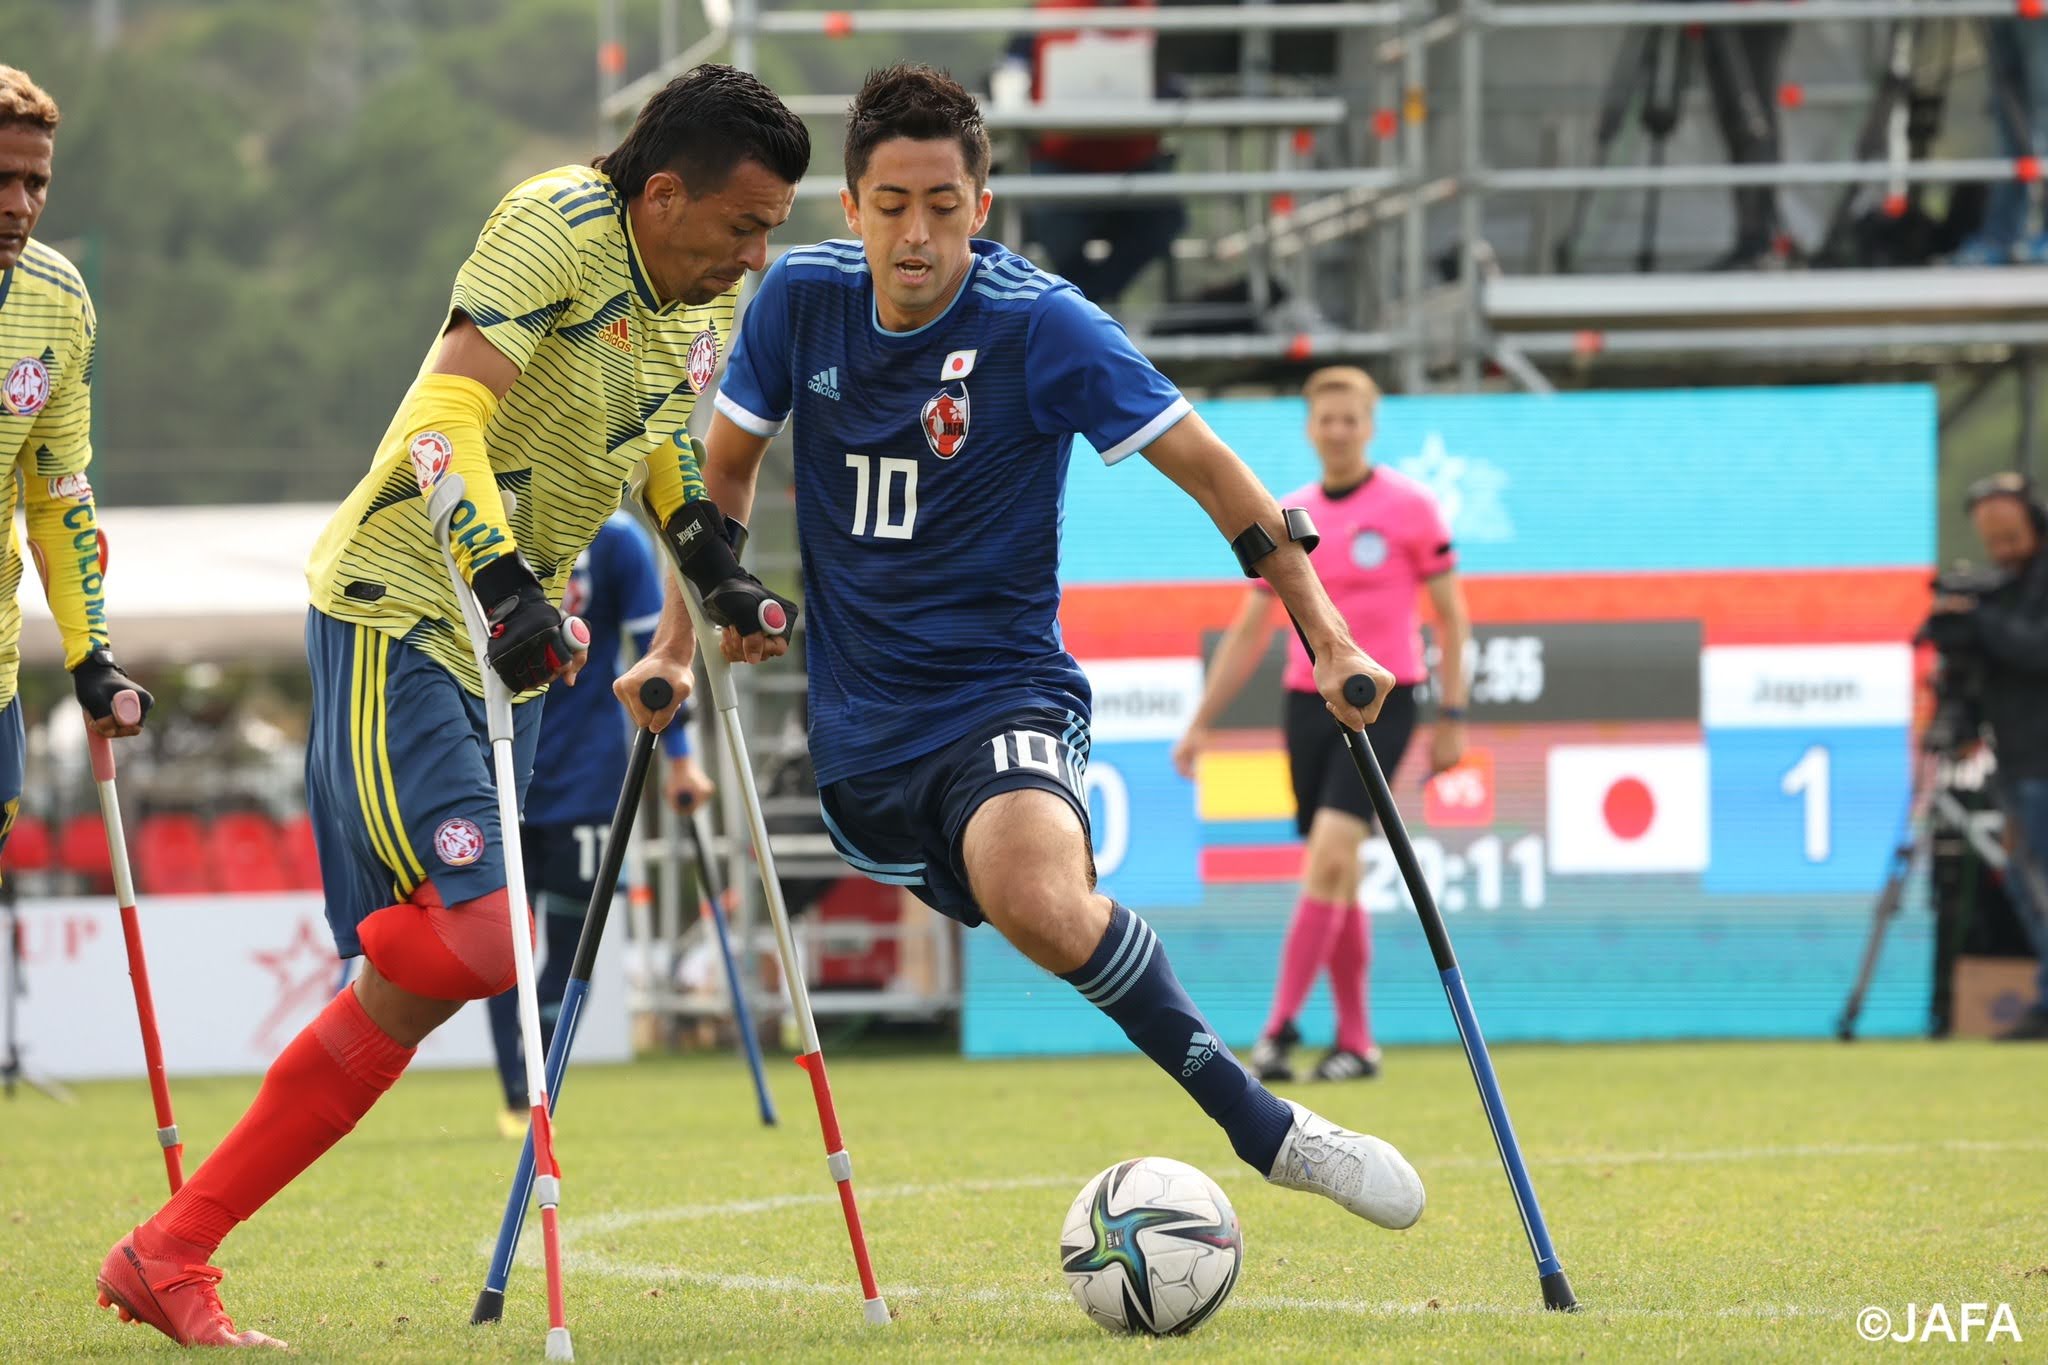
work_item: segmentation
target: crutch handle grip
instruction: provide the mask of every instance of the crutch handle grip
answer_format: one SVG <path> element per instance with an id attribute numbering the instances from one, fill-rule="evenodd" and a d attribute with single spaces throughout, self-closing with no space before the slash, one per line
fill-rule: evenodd
<path id="1" fill-rule="evenodd" d="M 652 711 L 659 711 L 667 708 L 674 698 L 674 688 L 665 678 L 651 677 L 642 682 L 639 692 L 639 698 L 643 706 Z"/>
<path id="2" fill-rule="evenodd" d="M 140 696 L 134 690 L 124 690 L 115 695 L 112 702 L 112 713 L 118 724 L 125 726 L 139 725 L 144 717 Z"/>
<path id="3" fill-rule="evenodd" d="M 1343 692 L 1346 701 L 1353 706 L 1362 709 L 1370 705 L 1374 699 L 1377 689 L 1371 677 L 1365 674 L 1355 674 L 1348 678 L 1343 685 Z"/>

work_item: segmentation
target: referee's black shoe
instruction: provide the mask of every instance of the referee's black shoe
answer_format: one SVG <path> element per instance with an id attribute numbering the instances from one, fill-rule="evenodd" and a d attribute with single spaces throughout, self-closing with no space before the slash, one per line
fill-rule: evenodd
<path id="1" fill-rule="evenodd" d="M 1380 1073 L 1380 1052 L 1376 1046 L 1363 1053 L 1335 1047 L 1319 1061 L 1311 1075 L 1311 1080 L 1324 1081 L 1371 1079 Z"/>
<path id="2" fill-rule="evenodd" d="M 1291 1019 L 1274 1035 L 1260 1038 L 1252 1050 L 1250 1057 L 1250 1068 L 1258 1081 L 1270 1083 L 1292 1082 L 1295 1078 L 1289 1057 L 1292 1048 L 1300 1043 L 1302 1037 Z"/>

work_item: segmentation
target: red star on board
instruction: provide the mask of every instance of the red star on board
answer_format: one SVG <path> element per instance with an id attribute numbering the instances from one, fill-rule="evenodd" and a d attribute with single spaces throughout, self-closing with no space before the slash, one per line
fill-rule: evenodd
<path id="1" fill-rule="evenodd" d="M 279 1033 L 286 1024 L 323 1004 L 334 995 L 339 959 L 318 933 L 309 917 L 300 916 L 293 939 L 280 949 L 250 952 L 251 961 L 273 975 L 277 982 L 278 996 L 250 1041 L 253 1048 L 266 1057 L 275 1055 L 288 1040 Z"/>

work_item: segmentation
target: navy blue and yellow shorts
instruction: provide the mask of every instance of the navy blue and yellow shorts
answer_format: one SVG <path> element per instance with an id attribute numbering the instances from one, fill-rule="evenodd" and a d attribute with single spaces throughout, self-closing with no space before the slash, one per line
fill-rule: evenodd
<path id="1" fill-rule="evenodd" d="M 17 817 L 24 784 L 25 758 L 25 732 L 20 701 L 18 696 L 0 710 L 0 851 L 4 849 Z"/>
<path id="2" fill-rule="evenodd" d="M 405 901 L 426 881 L 450 907 L 506 887 L 497 799 L 484 703 L 469 694 L 448 670 L 412 646 L 365 626 L 347 624 L 312 609 L 305 629 L 313 695 L 306 767 L 307 801 L 316 839 L 328 918 L 340 956 L 360 955 L 357 925 L 380 908 Z M 514 755 L 521 802 L 531 776 L 543 699 L 515 705 Z"/>

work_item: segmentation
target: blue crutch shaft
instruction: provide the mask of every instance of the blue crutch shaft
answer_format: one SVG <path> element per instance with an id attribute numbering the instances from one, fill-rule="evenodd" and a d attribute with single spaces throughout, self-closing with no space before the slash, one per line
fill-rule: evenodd
<path id="1" fill-rule="evenodd" d="M 581 1012 L 639 806 L 656 741 L 655 732 L 642 728 L 633 737 L 626 775 L 595 880 L 544 1067 L 550 1116 L 558 1105 Z M 495 1322 L 502 1317 L 504 1292 L 518 1245 L 535 1176 L 534 1136 L 529 1130 L 508 1197 L 486 1281 L 473 1308 L 472 1324 Z M 664 710 L 674 698 L 673 687 L 664 679 L 651 678 L 641 685 L 640 700 L 650 711 Z"/>
<path id="2" fill-rule="evenodd" d="M 777 1126 L 778 1117 L 767 1082 L 758 1040 L 738 961 L 733 949 L 728 922 L 721 903 L 723 889 L 717 878 L 697 812 L 692 810 L 683 817 L 720 949 L 734 1010 L 734 1021 L 755 1086 L 763 1126 Z"/>

